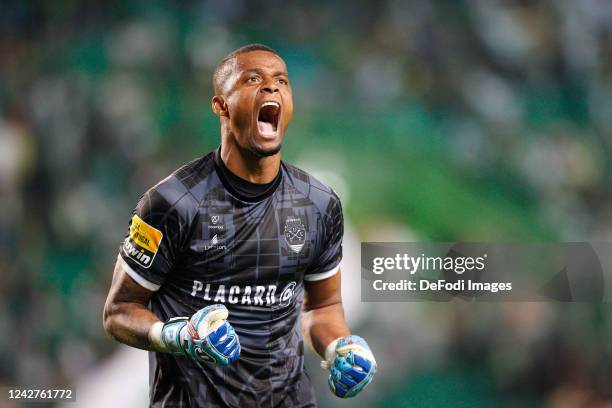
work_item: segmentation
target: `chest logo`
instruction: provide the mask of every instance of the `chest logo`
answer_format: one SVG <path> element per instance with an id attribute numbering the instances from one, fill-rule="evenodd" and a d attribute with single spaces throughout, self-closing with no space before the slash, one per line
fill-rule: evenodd
<path id="1" fill-rule="evenodd" d="M 306 230 L 300 218 L 294 217 L 288 217 L 286 220 L 284 230 L 284 235 L 287 243 L 289 247 L 293 252 L 298 253 L 301 251 L 305 243 Z"/>
<path id="2" fill-rule="evenodd" d="M 215 214 L 210 216 L 210 223 L 208 223 L 208 231 L 210 239 L 207 244 L 204 245 L 204 250 L 209 250 L 213 249 L 222 250 L 226 250 L 226 245 L 224 245 L 225 233 L 225 226 L 223 220 L 220 216 Z"/>
<path id="3" fill-rule="evenodd" d="M 289 305 L 294 295 L 296 286 L 296 282 L 290 282 L 281 293 L 280 298 L 280 305 L 285 307 Z"/>

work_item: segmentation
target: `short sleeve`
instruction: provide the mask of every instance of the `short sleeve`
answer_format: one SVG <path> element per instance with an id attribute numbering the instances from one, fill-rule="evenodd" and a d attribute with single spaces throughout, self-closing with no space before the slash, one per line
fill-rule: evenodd
<path id="1" fill-rule="evenodd" d="M 323 217 L 323 238 L 319 248 L 319 254 L 310 267 L 304 277 L 304 281 L 313 281 L 322 280 L 332 276 L 338 272 L 340 263 L 342 258 L 342 243 L 344 230 L 343 219 L 343 213 L 340 200 L 335 193 L 333 193 L 327 206 L 326 211 Z"/>
<path id="2" fill-rule="evenodd" d="M 170 203 L 161 193 L 154 188 L 143 195 L 133 212 L 127 233 L 119 251 L 118 260 L 127 274 L 144 288 L 154 291 L 158 290 L 174 267 L 177 257 L 180 252 L 188 230 L 189 226 L 177 206 L 179 200 Z"/>

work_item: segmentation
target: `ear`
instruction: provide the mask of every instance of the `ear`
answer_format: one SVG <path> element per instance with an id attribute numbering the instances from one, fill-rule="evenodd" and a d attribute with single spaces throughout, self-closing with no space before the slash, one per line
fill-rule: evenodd
<path id="1" fill-rule="evenodd" d="M 228 117 L 229 113 L 228 108 L 223 96 L 219 95 L 215 95 L 212 99 L 211 103 L 213 112 L 220 117 L 224 117 L 222 116 Z"/>

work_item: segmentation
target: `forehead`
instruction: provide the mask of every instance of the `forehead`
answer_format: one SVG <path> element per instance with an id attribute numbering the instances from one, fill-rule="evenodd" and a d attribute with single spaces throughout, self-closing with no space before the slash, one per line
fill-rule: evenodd
<path id="1" fill-rule="evenodd" d="M 251 69 L 261 69 L 265 70 L 286 72 L 287 71 L 285 63 L 280 57 L 270 52 L 261 50 L 256 50 L 237 55 L 236 58 L 236 71 L 239 73 Z"/>

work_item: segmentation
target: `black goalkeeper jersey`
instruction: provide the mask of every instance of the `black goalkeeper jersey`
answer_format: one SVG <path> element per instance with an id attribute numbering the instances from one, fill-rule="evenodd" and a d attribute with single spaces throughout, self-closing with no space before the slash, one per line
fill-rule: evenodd
<path id="1" fill-rule="evenodd" d="M 316 405 L 312 387 L 304 369 L 304 347 L 299 321 L 304 292 L 303 281 L 325 279 L 337 273 L 342 254 L 343 218 L 339 199 L 331 189 L 303 171 L 282 161 L 278 178 L 261 194 L 255 197 L 245 195 L 233 186 L 214 159 L 218 152 L 213 152 L 182 167 L 145 193 L 134 211 L 129 230 L 120 249 L 119 261 L 128 275 L 145 288 L 155 291 L 150 303 L 151 310 L 163 321 L 176 316 L 189 316 L 205 306 L 222 302 L 229 310 L 229 321 L 238 333 L 242 348 L 238 362 L 225 367 L 214 367 L 198 363 L 190 358 L 150 352 L 150 401 L 152 407 L 295 407 Z"/>

